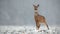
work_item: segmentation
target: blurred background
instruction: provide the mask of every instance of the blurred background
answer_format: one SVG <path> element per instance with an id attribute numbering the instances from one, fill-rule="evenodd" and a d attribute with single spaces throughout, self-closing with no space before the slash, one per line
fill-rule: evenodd
<path id="1" fill-rule="evenodd" d="M 0 0 L 0 25 L 17 25 L 21 26 L 22 25 L 35 25 L 34 16 L 34 11 L 33 4 L 39 4 L 40 5 L 38 10 L 39 14 L 43 15 L 46 19 L 48 25 L 51 26 L 60 26 L 60 0 Z"/>

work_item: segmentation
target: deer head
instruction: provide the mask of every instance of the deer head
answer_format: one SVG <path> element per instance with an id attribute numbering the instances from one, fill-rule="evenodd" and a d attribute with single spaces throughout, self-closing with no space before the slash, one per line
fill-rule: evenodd
<path id="1" fill-rule="evenodd" d="M 33 5 L 34 9 L 34 10 L 38 10 L 39 4 L 36 6 L 37 5 Z"/>

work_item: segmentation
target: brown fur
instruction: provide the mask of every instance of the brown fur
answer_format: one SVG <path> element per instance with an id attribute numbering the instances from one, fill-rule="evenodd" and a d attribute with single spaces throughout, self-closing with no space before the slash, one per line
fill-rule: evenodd
<path id="1" fill-rule="evenodd" d="M 40 27 L 41 22 L 42 23 L 44 23 L 45 27 L 46 25 L 48 29 L 49 29 L 48 25 L 47 25 L 45 17 L 41 15 L 39 15 L 37 10 L 38 10 L 39 5 L 36 6 L 34 5 L 33 4 L 35 12 L 34 16 L 36 24 L 36 27 L 38 31 Z"/>

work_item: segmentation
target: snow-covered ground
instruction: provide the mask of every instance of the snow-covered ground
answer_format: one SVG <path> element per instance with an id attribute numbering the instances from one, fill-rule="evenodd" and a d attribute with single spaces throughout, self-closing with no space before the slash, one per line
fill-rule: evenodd
<path id="1" fill-rule="evenodd" d="M 42 31 L 37 32 L 36 27 L 34 26 L 0 26 L 0 34 L 59 34 L 60 30 L 59 32 L 59 27 L 48 27 L 51 29 L 47 30 L 49 29 L 42 27 L 41 28 L 40 30 Z"/>

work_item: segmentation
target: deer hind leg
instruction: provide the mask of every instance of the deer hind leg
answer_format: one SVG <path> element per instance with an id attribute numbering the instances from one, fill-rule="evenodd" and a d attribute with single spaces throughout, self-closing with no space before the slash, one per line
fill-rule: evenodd
<path id="1" fill-rule="evenodd" d="M 49 28 L 47 24 L 46 25 L 49 31 Z"/>
<path id="2" fill-rule="evenodd" d="M 48 29 L 49 30 L 48 24 L 47 24 L 45 20 L 44 24 Z"/>

